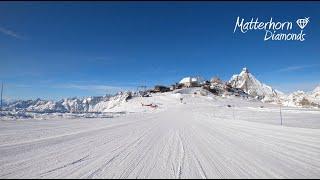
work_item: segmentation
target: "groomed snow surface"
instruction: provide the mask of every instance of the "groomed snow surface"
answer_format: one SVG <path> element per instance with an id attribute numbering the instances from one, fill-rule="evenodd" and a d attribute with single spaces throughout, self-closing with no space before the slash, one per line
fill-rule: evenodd
<path id="1" fill-rule="evenodd" d="M 280 125 L 280 110 L 279 106 L 267 104 L 252 100 L 244 100 L 234 97 L 223 98 L 207 95 L 203 92 L 196 94 L 192 91 L 181 91 L 153 95 L 153 97 L 136 97 L 118 107 L 114 108 L 113 112 L 129 112 L 113 118 L 67 118 L 55 116 L 46 119 L 8 120 L 1 119 L 0 124 L 0 178 L 7 178 L 320 178 L 320 110 L 292 108 L 282 108 L 283 126 Z M 152 103 L 158 105 L 158 109 L 148 106 L 142 106 L 141 102 L 146 105 Z M 179 101 L 183 96 L 183 104 Z"/>

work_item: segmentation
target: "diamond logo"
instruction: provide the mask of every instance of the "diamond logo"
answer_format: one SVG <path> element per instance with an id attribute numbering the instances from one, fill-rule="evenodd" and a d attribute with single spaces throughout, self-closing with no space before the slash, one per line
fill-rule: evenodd
<path id="1" fill-rule="evenodd" d="M 298 26 L 302 29 L 304 29 L 308 23 L 309 21 L 309 16 L 308 18 L 300 19 L 299 18 L 296 22 Z"/>

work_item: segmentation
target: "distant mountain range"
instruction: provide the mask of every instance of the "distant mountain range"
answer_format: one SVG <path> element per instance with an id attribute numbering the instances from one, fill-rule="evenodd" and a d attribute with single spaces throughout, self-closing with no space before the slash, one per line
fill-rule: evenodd
<path id="1" fill-rule="evenodd" d="M 68 112 L 73 113 L 96 112 L 103 112 L 108 109 L 112 108 L 127 100 L 131 96 L 131 92 L 123 92 L 113 96 L 106 96 L 88 97 L 80 99 L 78 98 L 71 98 L 63 99 L 59 101 L 43 100 L 39 99 L 33 100 L 20 100 L 9 103 L 4 107 L 5 110 L 12 111 L 25 111 L 29 112 L 48 113 L 57 113 L 55 112 L 64 113 Z"/>
<path id="2" fill-rule="evenodd" d="M 58 101 L 44 100 L 40 99 L 32 100 L 21 100 L 10 102 L 4 102 L 4 109 L 8 111 L 22 111 L 44 113 L 53 113 L 55 112 L 64 113 L 68 112 L 73 113 L 100 112 L 105 112 L 125 102 L 133 96 L 137 96 L 139 92 L 120 92 L 113 96 L 108 95 L 104 96 L 89 97 L 83 98 L 69 98 Z M 239 88 L 252 97 L 266 103 L 281 104 L 285 106 L 316 108 L 320 108 L 320 85 L 310 92 L 297 91 L 290 94 L 285 94 L 259 81 L 246 67 L 239 74 L 233 75 L 228 82 L 233 88 Z"/>

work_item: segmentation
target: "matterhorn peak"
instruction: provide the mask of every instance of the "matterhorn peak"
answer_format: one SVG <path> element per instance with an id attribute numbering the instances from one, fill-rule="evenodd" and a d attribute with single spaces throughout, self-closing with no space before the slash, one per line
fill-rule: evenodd
<path id="1" fill-rule="evenodd" d="M 258 80 L 250 73 L 248 68 L 246 67 L 244 67 L 240 73 L 241 74 L 235 75 L 233 75 L 229 82 L 233 87 L 242 89 L 248 94 L 263 100 L 263 99 L 267 98 L 266 99 L 270 100 L 270 97 L 278 98 L 278 95 L 284 94 L 280 92 L 267 85 L 262 83 Z"/>

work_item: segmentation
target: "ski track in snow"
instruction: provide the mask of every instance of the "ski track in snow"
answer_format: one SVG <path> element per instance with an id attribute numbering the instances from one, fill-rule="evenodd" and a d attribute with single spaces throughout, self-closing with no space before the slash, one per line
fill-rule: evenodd
<path id="1" fill-rule="evenodd" d="M 305 113 L 303 118 L 292 109 L 283 110 L 285 118 L 284 126 L 280 126 L 278 120 L 279 113 L 276 106 L 268 106 L 260 110 L 257 106 L 251 107 L 245 105 L 232 108 L 225 107 L 227 103 L 238 103 L 227 100 L 217 103 L 208 104 L 209 101 L 217 101 L 213 99 L 193 97 L 185 97 L 186 104 L 180 104 L 178 98 L 168 97 L 158 97 L 161 110 L 150 113 L 135 113 L 111 119 L 53 119 L 41 121 L 28 120 L 24 121 L 0 121 L 0 178 L 147 178 L 320 178 L 320 112 Z M 304 117 L 311 117 L 312 122 L 303 122 Z"/>

